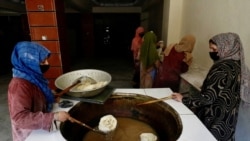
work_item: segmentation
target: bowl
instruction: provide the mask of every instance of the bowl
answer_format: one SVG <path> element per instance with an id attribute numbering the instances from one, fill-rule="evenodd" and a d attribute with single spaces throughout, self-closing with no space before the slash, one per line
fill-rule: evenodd
<path id="1" fill-rule="evenodd" d="M 87 76 L 94 79 L 97 83 L 99 82 L 106 81 L 106 83 L 100 87 L 95 88 L 87 90 L 79 90 L 73 88 L 66 94 L 75 97 L 89 97 L 97 95 L 103 91 L 107 85 L 111 82 L 112 78 L 110 74 L 106 72 L 101 70 L 91 69 L 80 69 L 82 70 L 77 70 L 66 73 L 58 77 L 55 81 L 55 85 L 58 89 L 63 90 L 73 84 L 79 77 L 83 76 Z"/>
<path id="2" fill-rule="evenodd" d="M 118 92 L 111 95 L 104 104 L 97 104 L 85 102 L 80 102 L 73 107 L 69 110 L 69 114 L 76 119 L 78 119 L 83 122 L 92 127 L 98 127 L 98 124 L 101 118 L 106 115 L 112 115 L 117 118 L 117 127 L 114 135 L 112 141 L 139 141 L 140 134 L 147 132 L 148 129 L 143 128 L 139 127 L 143 125 L 145 124 L 139 124 L 140 126 L 135 126 L 138 125 L 134 122 L 129 121 L 133 120 L 144 123 L 154 131 L 153 133 L 158 137 L 158 141 L 176 141 L 180 137 L 183 128 L 181 119 L 177 111 L 168 104 L 162 101 L 146 105 L 141 105 L 139 106 L 136 104 L 151 100 L 155 100 L 155 98 L 149 96 L 137 94 L 120 93 Z M 66 121 L 60 124 L 60 130 L 63 137 L 68 141 L 97 141 L 95 140 L 101 141 L 106 139 L 102 135 L 94 133 L 86 128 L 78 125 L 69 121 Z M 125 120 L 125 125 L 120 119 L 132 119 L 130 120 Z M 137 139 L 132 139 L 132 137 L 138 137 Z M 91 138 L 88 137 L 92 134 Z"/>

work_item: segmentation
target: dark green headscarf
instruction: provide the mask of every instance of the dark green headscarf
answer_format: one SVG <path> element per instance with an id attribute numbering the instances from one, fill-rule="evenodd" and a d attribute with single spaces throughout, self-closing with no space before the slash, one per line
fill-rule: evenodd
<path id="1" fill-rule="evenodd" d="M 146 69 L 150 67 L 154 64 L 156 60 L 159 60 L 159 58 L 156 47 L 157 42 L 157 38 L 155 34 L 153 33 L 155 32 L 150 31 L 146 33 L 143 38 L 143 41 L 140 52 L 140 59 L 144 68 Z"/>

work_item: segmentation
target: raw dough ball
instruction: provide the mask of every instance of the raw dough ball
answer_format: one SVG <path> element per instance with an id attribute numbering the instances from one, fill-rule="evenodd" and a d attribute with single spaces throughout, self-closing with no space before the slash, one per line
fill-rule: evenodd
<path id="1" fill-rule="evenodd" d="M 101 118 L 98 126 L 99 130 L 100 130 L 107 133 L 107 132 L 111 132 L 115 130 L 117 125 L 117 119 L 112 115 L 107 115 L 105 116 L 104 116 Z"/>

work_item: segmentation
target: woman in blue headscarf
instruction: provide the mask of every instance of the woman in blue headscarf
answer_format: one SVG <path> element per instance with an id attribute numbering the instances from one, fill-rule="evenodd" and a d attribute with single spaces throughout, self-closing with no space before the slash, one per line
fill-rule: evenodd
<path id="1" fill-rule="evenodd" d="M 13 141 L 24 141 L 31 132 L 32 130 L 39 129 L 50 130 L 54 119 L 62 122 L 70 118 L 69 113 L 62 111 L 54 113 L 50 112 L 52 109 L 52 105 L 54 101 L 54 96 L 52 92 L 48 86 L 48 81 L 44 78 L 43 73 L 49 69 L 48 57 L 50 56 L 50 51 L 46 48 L 34 42 L 24 41 L 16 44 L 12 53 L 11 60 L 13 67 L 13 77 L 9 84 L 8 93 L 8 101 L 10 116 L 12 127 L 12 131 Z"/>

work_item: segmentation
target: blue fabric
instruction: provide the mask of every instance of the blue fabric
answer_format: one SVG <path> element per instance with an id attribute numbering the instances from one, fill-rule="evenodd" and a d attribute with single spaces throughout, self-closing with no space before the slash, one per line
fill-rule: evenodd
<path id="1" fill-rule="evenodd" d="M 153 69 L 150 73 L 151 76 L 153 80 L 155 79 L 157 71 L 156 73 L 156 69 Z"/>
<path id="2" fill-rule="evenodd" d="M 12 69 L 13 73 L 13 77 L 16 77 L 25 79 L 29 81 L 39 87 L 43 93 L 46 99 L 47 103 L 47 110 L 49 111 L 52 109 L 52 105 L 54 101 L 54 96 L 52 92 L 48 86 L 48 81 L 43 75 L 40 68 L 40 63 L 50 56 L 50 51 L 46 48 L 39 44 L 34 42 L 24 41 L 23 41 L 16 44 L 12 53 L 11 60 L 13 67 Z"/>

